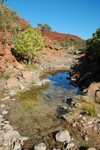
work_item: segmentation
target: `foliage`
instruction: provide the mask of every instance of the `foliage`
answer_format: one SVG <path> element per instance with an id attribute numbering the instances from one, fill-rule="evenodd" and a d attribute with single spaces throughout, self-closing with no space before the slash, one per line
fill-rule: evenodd
<path id="1" fill-rule="evenodd" d="M 51 27 L 47 24 L 42 24 L 38 23 L 37 25 L 38 25 L 37 29 L 44 31 L 44 30 L 47 31 L 51 32 L 52 31 Z"/>
<path id="2" fill-rule="evenodd" d="M 0 3 L 3 3 L 8 0 L 0 0 Z"/>
<path id="3" fill-rule="evenodd" d="M 3 33 L 3 39 L 1 40 L 5 39 L 9 40 L 7 39 L 7 35 L 9 35 L 9 30 L 13 39 L 14 37 L 17 36 L 18 36 L 20 29 L 20 25 L 18 21 L 19 19 L 19 17 L 16 12 L 12 12 L 9 8 L 7 8 L 2 4 L 0 4 L 0 29 Z"/>
<path id="4" fill-rule="evenodd" d="M 16 56 L 20 57 L 20 59 L 25 59 L 31 61 L 31 62 L 35 60 L 44 46 L 44 42 L 42 38 L 41 33 L 40 31 L 31 29 L 32 28 L 28 28 L 21 33 L 19 38 L 16 38 L 16 40 L 14 44 L 15 46 L 14 51 Z"/>
<path id="5" fill-rule="evenodd" d="M 91 63 L 96 66 L 100 67 L 100 29 L 99 27 L 93 35 L 92 38 L 87 40 L 86 43 L 86 52 L 85 50 L 87 58 L 90 62 Z"/>
<path id="6" fill-rule="evenodd" d="M 67 38 L 63 44 L 62 42 L 62 47 L 66 49 L 68 49 L 74 52 L 76 51 L 74 50 L 82 50 L 85 46 L 85 41 L 83 40 L 77 40 L 73 38 L 68 38 L 68 40 Z"/>
<path id="7" fill-rule="evenodd" d="M 95 102 L 93 98 L 91 97 L 86 96 L 85 96 L 83 101 L 82 99 L 81 105 L 81 109 L 84 113 L 84 110 L 88 115 L 92 116 L 96 116 L 97 114 L 97 107 Z"/>

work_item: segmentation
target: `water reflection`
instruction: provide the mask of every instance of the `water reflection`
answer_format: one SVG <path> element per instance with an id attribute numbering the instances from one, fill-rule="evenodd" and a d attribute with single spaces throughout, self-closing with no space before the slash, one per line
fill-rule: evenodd
<path id="1" fill-rule="evenodd" d="M 47 130 L 53 126 L 60 124 L 61 120 L 60 121 L 57 117 L 56 119 L 57 113 L 57 107 L 58 107 L 64 104 L 63 101 L 68 98 L 72 98 L 75 94 L 79 93 L 79 89 L 74 87 L 68 83 L 71 82 L 65 78 L 68 78 L 69 76 L 70 75 L 66 72 L 63 73 L 58 73 L 54 75 L 48 75 L 47 78 L 51 80 L 51 84 L 48 86 L 44 86 L 40 88 L 34 88 L 29 91 L 23 93 L 19 96 L 16 97 L 16 100 L 12 105 L 11 109 L 9 109 L 10 113 L 9 112 L 8 117 L 15 130 L 18 130 L 20 134 L 24 136 L 28 136 L 32 138 L 34 138 L 35 134 L 37 135 L 38 130 L 41 129 L 41 130 L 45 128 Z"/>

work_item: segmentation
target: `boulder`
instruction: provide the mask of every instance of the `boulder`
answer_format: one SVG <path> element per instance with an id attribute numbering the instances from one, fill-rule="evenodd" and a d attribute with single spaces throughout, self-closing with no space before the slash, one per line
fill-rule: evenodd
<path id="1" fill-rule="evenodd" d="M 94 98 L 96 97 L 96 94 L 99 90 L 100 92 L 100 82 L 98 83 L 92 83 L 89 87 L 87 91 L 87 95 Z M 100 96 L 100 95 L 99 94 L 99 96 Z"/>
<path id="2" fill-rule="evenodd" d="M 46 147 L 44 143 L 40 143 L 40 144 L 34 146 L 34 150 L 46 150 Z"/>
<path id="3" fill-rule="evenodd" d="M 18 82 L 18 81 L 17 77 L 12 77 L 8 79 L 7 82 L 7 87 L 10 88 L 16 86 L 17 86 Z"/>
<path id="4" fill-rule="evenodd" d="M 70 141 L 70 133 L 66 130 L 64 131 L 62 131 L 57 133 L 55 139 L 56 137 L 56 140 L 60 142 L 64 142 L 69 143 Z"/>
<path id="5" fill-rule="evenodd" d="M 30 80 L 33 76 L 32 72 L 28 71 L 23 71 L 22 75 L 24 79 L 28 80 L 29 78 Z"/>

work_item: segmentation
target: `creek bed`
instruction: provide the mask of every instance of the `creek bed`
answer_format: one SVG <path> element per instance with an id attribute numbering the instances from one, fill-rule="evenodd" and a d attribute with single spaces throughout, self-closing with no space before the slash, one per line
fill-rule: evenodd
<path id="1" fill-rule="evenodd" d="M 26 136 L 34 140 L 36 141 L 34 142 L 38 142 L 40 141 L 50 133 L 54 131 L 54 130 L 62 127 L 62 120 L 61 120 L 56 116 L 58 115 L 57 110 L 60 106 L 65 105 L 66 102 L 64 101 L 67 99 L 73 98 L 74 95 L 79 94 L 80 94 L 80 91 L 78 87 L 73 87 L 75 86 L 70 85 L 70 80 L 68 80 L 69 76 L 68 72 L 60 72 L 62 73 L 58 73 L 51 75 L 47 75 L 47 78 L 51 80 L 51 84 L 46 86 L 41 87 L 33 88 L 28 91 L 22 93 L 12 98 L 17 99 L 12 101 L 10 98 L 9 101 L 5 102 L 7 107 L 8 112 L 9 112 L 6 116 L 10 122 L 10 123 L 13 127 L 15 131 L 16 129 L 22 136 Z"/>

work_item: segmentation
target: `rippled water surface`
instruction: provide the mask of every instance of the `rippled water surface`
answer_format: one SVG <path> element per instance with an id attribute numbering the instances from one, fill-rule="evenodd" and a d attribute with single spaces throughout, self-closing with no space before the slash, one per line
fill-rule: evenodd
<path id="1" fill-rule="evenodd" d="M 34 88 L 29 91 L 25 92 L 20 95 L 14 98 L 17 100 L 12 102 L 12 107 L 8 106 L 9 112 L 8 117 L 11 123 L 12 126 L 13 124 L 14 129 L 18 130 L 21 135 L 26 136 L 33 138 L 40 132 L 37 131 L 43 130 L 47 131 L 48 130 L 59 125 L 61 122 L 61 120 L 56 117 L 57 115 L 57 108 L 62 105 L 65 105 L 66 102 L 64 101 L 68 98 L 72 98 L 74 95 L 79 94 L 79 89 L 74 87 L 68 83 L 71 81 L 67 79 L 69 76 L 70 75 L 66 72 L 62 72 L 64 73 L 57 73 L 53 75 L 48 75 L 47 78 L 51 80 L 51 84 L 47 86 L 44 86 L 40 88 Z"/>

